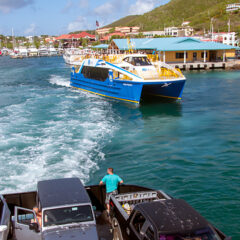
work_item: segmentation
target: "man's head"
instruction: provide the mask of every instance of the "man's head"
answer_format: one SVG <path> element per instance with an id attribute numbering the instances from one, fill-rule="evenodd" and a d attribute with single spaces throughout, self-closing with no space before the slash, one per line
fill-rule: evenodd
<path id="1" fill-rule="evenodd" d="M 113 174 L 113 168 L 108 168 L 107 171 L 108 174 Z"/>

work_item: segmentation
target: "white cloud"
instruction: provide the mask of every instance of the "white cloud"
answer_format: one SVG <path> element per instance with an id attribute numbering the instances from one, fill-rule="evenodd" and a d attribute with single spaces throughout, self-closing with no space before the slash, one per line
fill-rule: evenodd
<path id="1" fill-rule="evenodd" d="M 32 23 L 33 24 L 30 24 L 29 28 L 28 28 L 23 32 L 27 35 L 30 34 L 34 34 L 32 35 L 36 34 L 36 24 Z"/>
<path id="2" fill-rule="evenodd" d="M 89 28 L 90 27 L 88 21 L 86 17 L 83 17 L 81 16 L 77 18 L 76 21 L 72 22 L 68 24 L 67 30 L 71 32 L 73 31 L 84 30 Z"/>
<path id="3" fill-rule="evenodd" d="M 105 4 L 99 6 L 94 9 L 94 13 L 100 16 L 105 16 L 109 14 L 114 14 L 114 4 L 109 2 L 108 2 L 104 3 Z"/>
<path id="4" fill-rule="evenodd" d="M 159 4 L 159 1 L 153 0 L 137 0 L 135 4 L 130 5 L 129 10 L 129 14 L 131 15 L 135 15 L 135 14 L 139 15 L 152 10 L 156 7 L 156 3 L 158 2 Z"/>
<path id="5" fill-rule="evenodd" d="M 33 4 L 34 0 L 0 0 L 0 11 L 4 13 L 8 13 L 12 10 L 21 8 L 26 6 L 29 5 Z"/>

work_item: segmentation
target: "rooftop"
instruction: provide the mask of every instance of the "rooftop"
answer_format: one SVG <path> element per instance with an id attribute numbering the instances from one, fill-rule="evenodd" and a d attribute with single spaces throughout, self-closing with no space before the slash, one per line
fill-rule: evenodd
<path id="1" fill-rule="evenodd" d="M 203 229 L 208 227 L 208 222 L 195 210 L 182 199 L 170 199 L 168 200 L 143 203 L 136 205 L 136 208 L 138 208 L 148 216 L 152 224 L 158 229 L 159 233 L 166 234 L 182 234 L 193 233 L 198 230 Z"/>
<path id="2" fill-rule="evenodd" d="M 37 187 L 39 200 L 42 208 L 54 207 L 59 206 L 76 204 L 85 203 L 90 203 L 90 199 L 84 187 L 81 182 L 78 178 L 65 178 L 63 179 L 58 179 L 39 181 Z"/>
<path id="3" fill-rule="evenodd" d="M 130 39 L 130 43 L 132 48 L 138 50 L 147 50 L 147 49 L 151 50 L 164 51 L 187 51 L 191 50 L 195 51 L 200 50 L 221 50 L 236 49 L 236 47 L 214 42 L 204 42 L 197 39 L 186 37 L 172 37 L 170 38 L 140 38 Z M 115 43 L 120 50 L 128 50 L 129 48 L 128 40 L 126 39 L 113 39 L 112 41 Z"/>
<path id="4" fill-rule="evenodd" d="M 90 34 L 86 32 L 82 32 L 78 34 L 64 34 L 58 37 L 56 37 L 56 40 L 69 39 L 73 39 L 88 38 L 95 38 L 95 35 Z"/>

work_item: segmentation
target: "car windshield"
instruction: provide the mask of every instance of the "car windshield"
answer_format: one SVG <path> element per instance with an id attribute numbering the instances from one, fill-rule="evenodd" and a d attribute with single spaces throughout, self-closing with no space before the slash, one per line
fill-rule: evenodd
<path id="1" fill-rule="evenodd" d="M 197 231 L 193 234 L 189 235 L 185 235 L 185 236 L 182 234 L 167 235 L 159 234 L 159 240 L 220 240 L 220 239 L 217 235 L 212 229 L 208 228 L 206 229 L 202 229 L 204 230 Z"/>
<path id="2" fill-rule="evenodd" d="M 45 227 L 48 226 L 60 225 L 74 223 L 84 222 L 93 221 L 93 215 L 92 210 L 90 205 L 83 205 L 79 206 L 68 207 L 53 209 L 46 210 L 45 209 L 43 218 Z"/>

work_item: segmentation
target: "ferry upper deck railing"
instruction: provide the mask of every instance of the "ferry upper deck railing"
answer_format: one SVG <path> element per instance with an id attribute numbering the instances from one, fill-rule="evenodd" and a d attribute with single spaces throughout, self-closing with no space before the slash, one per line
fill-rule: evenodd
<path id="1" fill-rule="evenodd" d="M 127 70 L 129 71 L 140 77 L 145 80 L 170 79 L 180 78 L 184 77 L 180 69 L 177 69 L 163 62 L 159 61 L 158 56 L 159 55 L 148 54 L 147 56 L 151 61 L 157 70 L 151 73 L 149 70 L 148 74 L 144 74 L 135 70 Z M 103 55 L 95 54 L 87 55 L 77 56 L 74 60 L 82 62 L 86 59 L 91 58 L 100 59 L 113 64 L 117 64 L 122 62 L 122 59 L 127 55 L 125 54 L 119 54 L 111 55 L 101 54 Z M 124 76 L 120 78 L 130 80 L 132 80 L 128 78 L 130 77 Z"/>

